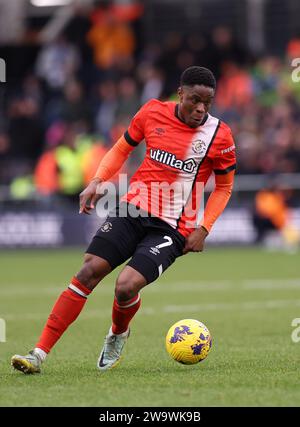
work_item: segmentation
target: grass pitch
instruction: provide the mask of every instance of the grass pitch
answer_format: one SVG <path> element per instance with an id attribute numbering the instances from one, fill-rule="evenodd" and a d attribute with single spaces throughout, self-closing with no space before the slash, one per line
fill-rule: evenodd
<path id="1" fill-rule="evenodd" d="M 6 342 L 0 344 L 0 406 L 259 406 L 298 406 L 300 401 L 300 384 L 299 365 L 300 343 L 292 342 L 292 319 L 300 317 L 300 285 L 299 254 L 271 253 L 253 249 L 208 249 L 204 253 L 187 255 L 181 258 L 157 281 L 142 292 L 142 307 L 132 323 L 132 332 L 125 349 L 122 362 L 113 370 L 101 374 L 96 368 L 96 361 L 110 323 L 115 278 L 119 269 L 113 272 L 91 295 L 83 312 L 58 343 L 44 365 L 42 374 L 30 376 L 11 370 L 10 359 L 14 353 L 24 354 L 34 346 L 57 295 L 68 286 L 70 278 L 81 266 L 82 252 L 78 250 L 40 251 L 11 251 L 0 254 L 1 275 L 0 284 L 0 317 L 6 321 Z M 213 335 L 213 346 L 207 359 L 198 365 L 185 366 L 172 361 L 165 350 L 165 335 L 172 323 L 185 318 L 195 318 L 205 323 Z"/>

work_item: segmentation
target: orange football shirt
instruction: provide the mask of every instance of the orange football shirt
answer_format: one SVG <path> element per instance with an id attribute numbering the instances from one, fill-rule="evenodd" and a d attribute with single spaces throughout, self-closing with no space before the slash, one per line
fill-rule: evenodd
<path id="1" fill-rule="evenodd" d="M 123 200 L 135 205 L 151 214 L 160 218 L 176 229 L 185 237 L 199 225 L 199 211 L 204 187 L 212 173 L 219 174 L 226 174 L 236 168 L 235 146 L 229 126 L 211 115 L 207 114 L 202 124 L 196 128 L 192 128 L 181 121 L 178 115 L 178 105 L 174 102 L 163 102 L 153 99 L 148 102 L 137 112 L 124 135 L 127 142 L 132 146 L 136 146 L 145 139 L 146 147 L 146 154 L 144 160 L 131 179 L 129 189 Z"/>

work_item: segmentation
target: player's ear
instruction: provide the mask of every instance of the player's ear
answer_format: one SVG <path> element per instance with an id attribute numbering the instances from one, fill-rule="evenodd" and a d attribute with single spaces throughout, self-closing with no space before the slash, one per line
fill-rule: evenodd
<path id="1" fill-rule="evenodd" d="M 178 95 L 181 102 L 182 102 L 183 94 L 183 89 L 181 85 L 179 88 L 178 86 L 177 93 Z"/>

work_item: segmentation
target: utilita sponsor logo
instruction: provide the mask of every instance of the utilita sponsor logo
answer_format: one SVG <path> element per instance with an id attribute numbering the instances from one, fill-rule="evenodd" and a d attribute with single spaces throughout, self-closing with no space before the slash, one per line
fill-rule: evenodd
<path id="1" fill-rule="evenodd" d="M 193 159 L 188 159 L 184 161 L 176 158 L 177 157 L 173 154 L 159 149 L 156 150 L 150 149 L 150 158 L 158 162 L 172 167 L 173 168 L 181 170 L 188 173 L 194 173 L 197 167 L 197 162 Z"/>

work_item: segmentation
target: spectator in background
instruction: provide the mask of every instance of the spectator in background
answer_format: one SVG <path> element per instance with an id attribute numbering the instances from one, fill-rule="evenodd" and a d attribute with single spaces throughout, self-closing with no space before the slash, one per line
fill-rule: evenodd
<path id="1" fill-rule="evenodd" d="M 208 61 L 215 71 L 217 80 L 219 79 L 222 73 L 222 65 L 226 62 L 233 62 L 239 65 L 245 64 L 246 60 L 246 54 L 244 50 L 239 45 L 234 37 L 231 29 L 225 26 L 219 26 L 213 29 L 212 34 L 211 43 L 208 50 L 206 50 Z"/>
<path id="2" fill-rule="evenodd" d="M 82 132 L 88 132 L 90 128 L 91 122 L 91 112 L 90 107 L 86 100 L 86 97 L 83 90 L 82 84 L 78 81 L 74 79 L 70 79 L 66 84 L 64 88 L 64 97 L 62 102 L 62 106 L 61 115 L 62 120 L 68 123 L 76 123 L 78 128 L 79 126 Z"/>
<path id="3" fill-rule="evenodd" d="M 186 49 L 181 49 L 177 54 L 175 58 L 175 63 L 171 78 L 170 80 L 168 76 L 168 81 L 175 79 L 173 78 L 180 79 L 180 76 L 185 69 L 191 66 L 196 63 L 195 54 L 190 51 Z M 164 90 L 163 95 L 165 95 L 173 100 L 177 100 L 177 93 L 173 91 L 172 93 L 168 93 L 168 91 Z M 169 86 L 169 82 L 165 84 L 165 89 Z M 170 87 L 171 89 L 171 84 Z"/>
<path id="4" fill-rule="evenodd" d="M 251 75 L 247 70 L 240 68 L 235 62 L 224 62 L 222 66 L 222 74 L 219 81 L 218 90 L 216 96 L 216 107 L 219 111 L 232 110 L 240 111 L 244 107 L 253 99 L 253 88 Z"/>
<path id="5" fill-rule="evenodd" d="M 55 147 L 48 147 L 46 151 L 41 155 L 37 163 L 36 167 L 34 171 L 34 183 L 37 193 L 44 196 L 50 196 L 55 193 L 59 191 L 59 172 L 57 163 L 56 158 Z"/>
<path id="6" fill-rule="evenodd" d="M 280 187 L 276 185 L 273 185 L 268 188 L 260 191 L 256 194 L 255 201 L 255 208 L 253 216 L 253 223 L 257 233 L 256 239 L 256 243 L 261 243 L 268 244 L 267 239 L 268 236 L 271 232 L 276 234 L 280 239 L 279 244 L 291 248 L 299 243 L 299 233 L 291 221 L 290 213 L 288 205 L 288 201 L 291 195 L 291 191 Z M 272 245 L 274 244 L 274 240 L 272 240 Z"/>
<path id="7" fill-rule="evenodd" d="M 3 131 L 0 131 L 0 183 L 4 184 L 8 184 L 10 179 L 10 175 L 9 160 L 10 142 L 9 137 L 7 133 Z"/>
<path id="8" fill-rule="evenodd" d="M 62 129 L 62 133 L 57 136 L 57 146 L 53 145 L 49 146 L 39 159 L 34 174 L 35 185 L 39 193 L 46 195 L 50 195 L 56 192 L 75 200 L 83 185 L 84 181 L 83 175 L 82 160 L 86 152 L 92 144 L 81 139 L 75 124 L 67 124 Z"/>
<path id="9" fill-rule="evenodd" d="M 291 61 L 295 58 L 300 58 L 300 31 L 298 31 L 290 40 L 287 45 L 286 50 L 286 55 L 289 61 Z"/>
<path id="10" fill-rule="evenodd" d="M 63 89 L 63 92 L 59 95 L 54 96 L 50 98 L 45 107 L 43 116 L 43 120 L 47 129 L 51 128 L 56 123 L 66 122 L 67 123 L 76 123 L 77 127 L 81 129 L 81 133 L 90 131 L 92 120 L 92 111 L 87 99 L 83 86 L 79 81 L 72 77 L 66 84 Z"/>
<path id="11" fill-rule="evenodd" d="M 118 96 L 118 106 L 116 112 L 116 118 L 121 120 L 125 118 L 131 119 L 130 117 L 134 116 L 140 107 L 140 100 L 135 79 L 128 77 L 122 79 L 119 83 L 118 87 L 119 91 Z"/>
<path id="12" fill-rule="evenodd" d="M 50 196 L 54 194 L 66 195 L 72 197 L 77 195 L 82 186 L 90 182 L 95 174 L 99 164 L 99 160 L 105 155 L 108 150 L 105 146 L 104 141 L 99 138 L 96 142 L 93 138 L 78 134 L 78 130 L 74 124 L 68 125 L 61 123 L 57 123 L 51 127 L 47 133 L 47 146 L 45 151 L 40 157 L 34 172 L 34 183 L 39 194 L 46 196 Z M 124 165 L 123 172 L 126 170 Z"/>
<path id="13" fill-rule="evenodd" d="M 104 138 L 106 144 L 110 143 L 110 133 L 115 121 L 116 117 L 116 112 L 118 103 L 117 92 L 117 88 L 115 82 L 111 80 L 102 82 L 98 86 L 97 91 L 97 95 L 95 110 L 95 118 L 94 127 L 97 134 Z"/>
<path id="14" fill-rule="evenodd" d="M 138 62 L 141 65 L 147 64 L 150 66 L 154 66 L 159 60 L 159 58 L 162 58 L 162 54 L 163 50 L 162 46 L 158 43 L 154 42 L 148 42 L 139 53 Z"/>
<path id="15" fill-rule="evenodd" d="M 34 191 L 31 176 L 33 169 L 43 148 L 44 138 L 44 131 L 41 122 L 39 107 L 35 99 L 21 95 L 10 102 L 8 106 L 8 112 L 7 116 L 8 120 L 8 138 L 10 142 L 10 147 L 7 153 L 7 161 L 5 164 L 5 179 L 9 179 L 7 190 L 13 199 L 24 199 L 31 196 Z"/>
<path id="16" fill-rule="evenodd" d="M 69 43 L 63 35 L 60 35 L 56 40 L 43 47 L 39 53 L 36 65 L 36 74 L 45 81 L 49 90 L 55 93 L 61 91 L 69 79 L 72 78 L 78 69 L 80 62 L 80 57 L 77 49 L 75 45 Z"/>
<path id="17" fill-rule="evenodd" d="M 210 57 L 211 51 L 211 47 L 208 42 L 208 38 L 206 37 L 200 32 L 195 33 L 191 33 L 187 35 L 186 40 L 186 44 L 187 50 L 193 54 L 196 63 L 200 63 L 204 66 L 208 68 L 213 67 L 215 68 L 215 64 L 212 64 Z"/>
<path id="18" fill-rule="evenodd" d="M 66 37 L 71 44 L 77 48 L 82 61 L 80 65 L 84 66 L 86 62 L 92 62 L 92 51 L 87 41 L 87 35 L 91 27 L 90 17 L 91 9 L 91 5 L 88 4 L 84 5 L 82 1 L 82 3 L 75 3 L 73 7 L 75 8 L 73 16 L 66 26 L 64 33 Z"/>
<path id="19" fill-rule="evenodd" d="M 132 78 L 135 76 L 136 69 L 136 65 L 137 65 L 133 56 L 131 57 L 127 57 L 121 56 L 118 58 L 116 58 L 115 63 L 113 69 L 111 69 L 107 71 L 107 75 L 109 75 L 109 78 L 113 78 L 116 82 L 122 79 L 127 77 Z"/>
<path id="20" fill-rule="evenodd" d="M 25 78 L 22 84 L 22 91 L 23 95 L 27 98 L 33 99 L 36 103 L 40 111 L 42 110 L 43 106 L 44 96 L 40 81 L 36 75 L 32 74 L 28 74 Z"/>
<path id="21" fill-rule="evenodd" d="M 105 16 L 100 19 L 95 18 L 92 27 L 87 35 L 87 39 L 94 52 L 94 63 L 101 69 L 108 69 L 114 67 L 117 58 L 121 57 L 125 58 L 130 57 L 133 55 L 135 48 L 135 37 L 133 32 L 128 23 L 118 20 L 114 13 L 108 10 Z"/>
<path id="22" fill-rule="evenodd" d="M 9 120 L 8 131 L 11 144 L 10 154 L 13 159 L 20 162 L 26 169 L 30 169 L 35 163 L 43 148 L 44 134 L 43 128 L 41 124 L 39 107 L 36 101 L 30 97 L 21 96 L 13 100 L 8 107 L 8 116 Z"/>
<path id="23" fill-rule="evenodd" d="M 287 222 L 288 218 L 288 210 L 285 198 L 283 192 L 273 186 L 272 188 L 262 190 L 257 193 L 255 199 L 255 210 L 253 218 L 253 222 L 257 232 L 256 243 L 262 243 L 268 231 L 280 230 L 284 228 Z"/>
<path id="24" fill-rule="evenodd" d="M 162 93 L 164 82 L 162 74 L 158 69 L 148 64 L 145 63 L 140 66 L 138 71 L 139 79 L 142 83 L 142 87 L 140 101 L 142 105 L 152 98 L 159 99 Z"/>
<path id="25" fill-rule="evenodd" d="M 283 66 L 279 58 L 272 56 L 267 56 L 262 58 L 258 61 L 254 67 L 252 74 L 253 80 L 253 87 L 256 101 L 263 106 L 270 107 L 274 105 L 278 102 L 279 95 L 277 90 L 281 77 L 282 70 Z"/>
<path id="26" fill-rule="evenodd" d="M 168 75 L 168 79 L 165 80 L 165 82 L 163 94 L 168 97 L 173 93 L 177 86 L 178 76 L 177 63 L 176 63 L 179 53 L 184 50 L 184 40 L 182 34 L 179 32 L 170 32 L 165 38 L 162 42 L 162 48 L 160 57 L 157 60 L 155 65 L 160 69 L 164 71 L 165 75 Z"/>

